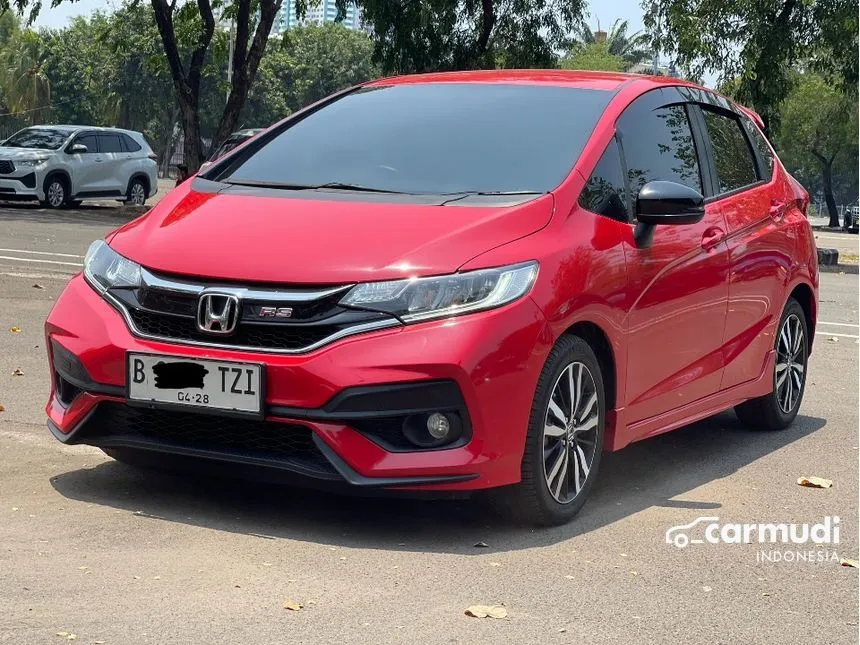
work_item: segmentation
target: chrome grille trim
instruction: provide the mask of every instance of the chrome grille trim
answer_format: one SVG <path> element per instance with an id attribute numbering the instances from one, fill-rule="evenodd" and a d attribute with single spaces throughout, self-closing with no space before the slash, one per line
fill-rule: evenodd
<path id="1" fill-rule="evenodd" d="M 220 292 L 233 294 L 244 300 L 275 302 L 310 302 L 331 296 L 351 289 L 356 284 L 350 284 L 324 289 L 304 290 L 298 291 L 222 286 L 215 282 L 204 284 L 188 281 L 158 276 L 141 267 L 141 278 L 145 287 L 188 295 L 198 296 L 206 289 L 216 288 Z"/>

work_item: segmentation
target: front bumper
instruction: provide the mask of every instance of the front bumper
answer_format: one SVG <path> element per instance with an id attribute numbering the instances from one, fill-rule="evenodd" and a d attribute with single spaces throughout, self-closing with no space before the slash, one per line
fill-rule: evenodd
<path id="1" fill-rule="evenodd" d="M 37 174 L 33 169 L 25 170 L 17 170 L 11 174 L 0 175 L 0 199 L 28 199 L 39 200 L 44 199 L 44 195 L 41 183 Z"/>
<path id="2" fill-rule="evenodd" d="M 80 364 L 80 371 L 51 356 L 52 392 L 46 408 L 52 432 L 60 441 L 109 447 L 132 447 L 268 469 L 287 470 L 315 481 L 344 483 L 362 487 L 461 490 L 501 486 L 518 482 L 529 415 L 536 383 L 552 341 L 543 314 L 528 297 L 500 309 L 447 320 L 395 328 L 349 337 L 303 355 L 283 355 L 200 347 L 140 339 L 132 335 L 120 314 L 76 275 L 59 298 L 46 323 L 47 347 L 57 344 Z M 125 397 L 127 351 L 262 363 L 266 374 L 265 420 L 243 421 L 224 415 L 212 417 L 193 412 L 178 413 L 130 405 Z M 443 449 L 406 449 L 383 440 L 393 418 L 435 406 L 458 410 L 468 427 L 463 440 Z M 190 428 L 180 439 L 163 433 L 178 427 Z M 256 445 L 237 443 L 235 437 L 263 437 Z M 224 441 L 212 444 L 212 434 L 200 436 L 207 427 Z M 74 392 L 58 392 L 64 383 L 72 382 Z M 278 442 L 300 447 L 294 454 Z M 142 424 L 148 429 L 145 433 L 131 431 Z M 357 391 L 366 394 L 358 404 L 354 396 Z"/>

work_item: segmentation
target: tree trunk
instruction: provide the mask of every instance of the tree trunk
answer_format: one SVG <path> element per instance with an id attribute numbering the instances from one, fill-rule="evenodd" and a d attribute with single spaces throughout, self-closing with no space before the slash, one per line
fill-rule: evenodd
<path id="1" fill-rule="evenodd" d="M 822 184 L 826 203 L 830 219 L 829 224 L 830 227 L 839 227 L 840 224 L 838 212 L 833 193 L 832 180 L 832 160 L 822 161 Z"/>
<path id="2" fill-rule="evenodd" d="M 275 19 L 283 0 L 261 0 L 259 8 L 259 21 L 249 47 L 249 38 L 250 0 L 239 0 L 239 8 L 237 15 L 231 90 L 215 135 L 212 142 L 212 148 L 216 149 L 235 130 L 241 111 L 245 104 L 251 86 L 254 82 L 260 61 L 265 52 L 267 41 Z"/>
<path id="3" fill-rule="evenodd" d="M 201 147 L 199 117 L 198 107 L 195 100 L 193 103 L 181 104 L 182 119 L 184 139 L 183 144 L 183 165 L 187 167 L 188 175 L 195 173 L 199 168 L 203 160 Z"/>

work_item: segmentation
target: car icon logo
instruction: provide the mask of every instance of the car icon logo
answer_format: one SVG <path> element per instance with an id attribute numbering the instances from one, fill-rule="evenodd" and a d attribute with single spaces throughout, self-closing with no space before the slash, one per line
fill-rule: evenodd
<path id="1" fill-rule="evenodd" d="M 690 523 L 683 525 L 673 526 L 666 531 L 665 540 L 666 544 L 674 544 L 677 548 L 682 549 L 686 547 L 690 544 L 700 544 L 704 541 L 699 538 L 691 538 L 689 534 L 689 530 L 700 524 L 704 523 L 719 522 L 719 517 L 708 516 L 710 517 L 700 517 Z"/>

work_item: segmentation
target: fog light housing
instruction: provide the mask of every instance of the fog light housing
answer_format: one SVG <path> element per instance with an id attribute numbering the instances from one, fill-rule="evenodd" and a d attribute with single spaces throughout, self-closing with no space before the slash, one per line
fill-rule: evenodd
<path id="1" fill-rule="evenodd" d="M 437 412 L 430 415 L 427 419 L 426 425 L 429 435 L 436 440 L 444 440 L 448 435 L 451 429 L 451 424 L 446 415 Z"/>
<path id="2" fill-rule="evenodd" d="M 458 415 L 452 412 L 446 413 L 434 412 L 409 416 L 404 419 L 402 428 L 403 434 L 410 443 L 419 448 L 437 448 L 456 442 L 462 435 L 462 423 Z"/>

